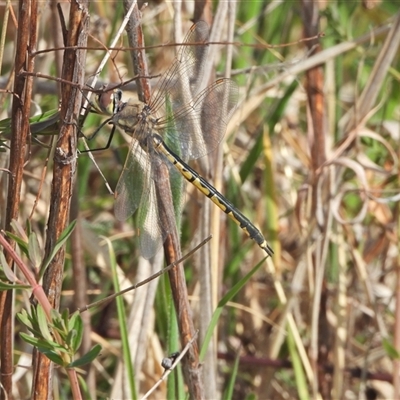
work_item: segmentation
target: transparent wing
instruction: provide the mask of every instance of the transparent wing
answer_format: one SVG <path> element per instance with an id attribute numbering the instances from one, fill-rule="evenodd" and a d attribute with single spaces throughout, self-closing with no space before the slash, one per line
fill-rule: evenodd
<path id="1" fill-rule="evenodd" d="M 209 27 L 204 21 L 200 21 L 192 26 L 185 38 L 183 44 L 180 49 L 177 56 L 167 71 L 163 75 L 158 89 L 152 97 L 148 105 L 156 112 L 164 107 L 165 95 L 175 104 L 175 108 L 181 107 L 184 103 L 182 96 L 182 91 L 184 88 L 186 92 L 195 88 L 199 79 L 201 79 L 202 73 L 203 58 L 206 54 L 207 45 L 203 44 L 208 40 L 209 32 Z M 187 77 L 185 87 L 181 87 L 181 77 Z M 190 43 L 197 45 L 186 45 Z"/>
<path id="2" fill-rule="evenodd" d="M 140 247 L 141 254 L 144 258 L 148 259 L 154 256 L 163 243 L 168 232 L 168 227 L 163 228 L 160 222 L 159 213 L 156 196 L 156 189 L 153 178 L 153 165 L 157 159 L 150 159 L 149 154 L 143 150 L 136 139 L 133 139 L 124 167 L 123 171 L 119 179 L 115 192 L 116 199 L 115 204 L 115 215 L 118 220 L 125 220 L 133 214 L 137 209 L 139 210 L 136 216 L 136 224 Z"/>
<path id="3" fill-rule="evenodd" d="M 167 234 L 171 232 L 175 226 L 179 226 L 178 218 L 180 218 L 183 198 L 184 194 L 182 177 L 165 159 L 154 152 L 151 157 L 151 177 L 149 182 L 150 188 L 146 195 L 143 194 L 142 199 L 138 213 L 137 224 L 139 228 L 139 233 L 141 253 L 144 258 L 148 259 L 154 256 L 164 242 Z M 173 208 L 165 208 L 171 206 L 171 202 L 165 201 L 165 197 L 172 195 L 172 204 Z M 164 169 L 164 174 L 159 170 Z"/>
<path id="4" fill-rule="evenodd" d="M 115 191 L 115 195 L 116 199 L 114 207 L 116 218 L 121 221 L 125 220 L 135 212 L 140 205 L 142 197 L 145 197 L 148 193 L 150 189 L 150 171 L 151 167 L 148 154 L 142 149 L 137 140 L 133 138 L 131 143 L 129 152 L 126 159 L 124 167 L 117 184 Z"/>
<path id="5" fill-rule="evenodd" d="M 162 245 L 167 235 L 175 225 L 175 221 L 180 218 L 184 193 L 183 180 L 180 174 L 164 157 L 159 155 L 150 147 L 148 153 L 143 150 L 136 139 L 133 139 L 123 170 L 116 187 L 115 215 L 118 220 L 125 220 L 138 210 L 136 221 L 137 231 L 140 243 L 140 250 L 143 257 L 147 259 L 152 258 Z M 162 198 L 168 195 L 167 190 L 170 190 L 172 194 L 173 210 L 164 210 L 163 217 L 161 213 L 161 206 L 157 199 L 157 191 Z M 166 167 L 169 184 L 165 185 L 157 171 L 162 167 Z"/>
<path id="6" fill-rule="evenodd" d="M 146 259 L 153 257 L 162 245 L 165 239 L 167 232 L 160 223 L 159 212 L 157 204 L 156 191 L 155 193 L 156 188 L 153 181 L 151 181 L 150 188 L 139 209 L 137 219 L 138 235 L 139 235 L 141 255 Z"/>
<path id="7" fill-rule="evenodd" d="M 171 113 L 165 119 L 159 119 L 156 129 L 160 131 L 166 143 L 170 145 L 172 150 L 183 156 L 184 160 L 190 158 L 195 159 L 203 156 L 215 150 L 225 133 L 227 125 L 236 107 L 238 99 L 238 89 L 236 83 L 229 79 L 219 79 L 203 91 L 189 104 Z M 200 134 L 195 134 L 194 130 L 200 132 Z"/>
<path id="8" fill-rule="evenodd" d="M 225 132 L 227 124 L 236 106 L 238 97 L 238 89 L 236 84 L 228 79 L 220 79 L 197 95 L 196 91 L 197 83 L 201 79 L 203 60 L 206 55 L 209 27 L 204 21 L 200 21 L 191 27 L 178 53 L 177 57 L 162 78 L 162 82 L 149 103 L 150 111 L 159 117 L 156 128 L 170 148 L 185 160 L 198 158 L 213 151 L 220 142 Z"/>

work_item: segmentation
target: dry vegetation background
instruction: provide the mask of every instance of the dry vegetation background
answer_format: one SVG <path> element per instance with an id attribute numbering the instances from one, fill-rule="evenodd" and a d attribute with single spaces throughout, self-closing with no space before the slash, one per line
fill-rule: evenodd
<path id="1" fill-rule="evenodd" d="M 396 1 L 308 2 L 297 1 L 181 2 L 150 2 L 136 21 L 143 29 L 150 75 L 161 74 L 172 62 L 175 49 L 173 31 L 179 21 L 185 34 L 195 20 L 217 21 L 218 42 L 233 42 L 231 72 L 227 66 L 227 45 L 209 45 L 216 50 L 210 81 L 229 73 L 239 86 L 240 101 L 218 152 L 209 156 L 213 167 L 207 178 L 261 229 L 276 254 L 265 261 L 263 251 L 220 211 L 206 202 L 188 184 L 181 230 L 183 255 L 212 233 L 212 241 L 183 263 L 193 320 L 201 349 L 211 317 L 221 299 L 226 299 L 211 327 L 214 335 L 199 366 L 197 349 L 151 394 L 149 398 L 191 398 L 260 399 L 389 399 L 400 398 L 399 267 L 398 225 L 399 175 L 399 66 L 400 16 Z M 79 119 L 81 89 L 36 74 L 71 80 L 81 76 L 81 84 L 91 79 L 123 20 L 124 3 L 95 1 L 88 6 L 90 19 L 85 20 L 76 4 L 62 3 L 66 27 L 64 34 L 55 3 L 39 2 L 37 15 L 34 1 L 0 3 L 2 43 L 0 62 L 0 119 L 13 118 L 0 124 L 0 143 L 5 151 L 0 154 L 0 227 L 9 231 L 12 217 L 38 237 L 40 259 L 49 254 L 69 218 L 77 221 L 74 233 L 49 267 L 43 285 L 53 307 L 73 311 L 142 280 L 164 267 L 160 256 L 153 263 L 140 259 L 134 221 L 117 222 L 113 210 L 114 199 L 88 154 L 82 154 L 72 163 L 53 150 L 64 143 L 74 149 L 76 134 L 91 135 L 106 117 L 91 113 L 82 124 Z M 187 343 L 174 311 L 174 291 L 167 275 L 123 296 L 123 301 L 101 304 L 82 313 L 82 355 L 97 343 L 103 348 L 92 363 L 78 369 L 82 398 L 141 398 L 162 376 L 161 360 Z M 51 368 L 43 358 L 32 365 L 33 347 L 22 341 L 19 333 L 27 330 L 14 316 L 24 309 L 30 312 L 31 288 L 1 292 L 1 338 L 2 398 L 49 398 L 78 398 L 68 368 Z M 110 186 L 114 190 L 127 153 L 129 139 L 118 132 L 109 149 L 92 154 Z M 123 34 L 98 80 L 120 84 L 135 76 L 127 37 Z M 61 100 L 63 108 L 75 101 L 75 111 L 58 120 L 25 141 L 27 110 L 33 115 L 57 109 Z M 74 35 L 74 29 L 87 32 L 87 42 L 77 33 L 88 53 L 71 69 L 72 59 L 79 53 L 75 48 L 66 53 L 62 70 L 64 41 Z M 106 125 L 88 145 L 92 148 L 104 147 L 111 130 Z M 124 85 L 124 99 L 136 96 L 136 82 Z M 62 129 L 70 129 L 68 139 L 56 139 Z M 16 50 L 25 40 L 31 52 Z M 22 258 L 35 271 L 35 264 L 24 254 Z M 30 15 L 18 20 L 22 9 L 29 9 Z M 37 46 L 32 46 L 37 21 Z M 150 79 L 151 86 L 157 88 L 157 79 Z M 32 70 L 33 78 L 20 72 Z M 14 185 L 20 173 L 21 187 Z M 21 33 L 33 29 L 24 39 Z"/>

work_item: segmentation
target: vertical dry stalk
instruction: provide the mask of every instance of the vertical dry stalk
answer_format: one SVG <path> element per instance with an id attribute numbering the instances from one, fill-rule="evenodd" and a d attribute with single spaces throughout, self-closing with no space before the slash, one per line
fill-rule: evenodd
<path id="1" fill-rule="evenodd" d="M 11 173 L 9 177 L 7 204 L 6 229 L 11 230 L 10 224 L 12 219 L 17 219 L 20 201 L 20 194 L 26 151 L 26 146 L 29 130 L 29 119 L 32 89 L 32 77 L 20 76 L 19 74 L 23 69 L 33 73 L 34 59 L 30 54 L 36 50 L 37 36 L 37 1 L 21 0 L 19 4 L 18 34 L 15 61 L 15 73 L 14 90 L 15 94 L 12 107 L 12 133 L 10 147 L 10 160 L 9 169 Z M 11 398 L 11 390 L 13 369 L 12 346 L 12 324 L 13 320 L 12 307 L 13 290 L 0 293 L 1 351 L 1 399 Z M 12 262 L 9 253 L 6 257 L 8 264 Z"/>
<path id="2" fill-rule="evenodd" d="M 195 333 L 182 264 L 177 264 L 169 273 L 170 283 L 178 320 L 178 324 L 183 348 L 194 337 Z M 148 75 L 147 65 L 145 60 L 144 45 L 143 35 L 139 21 L 140 19 L 140 11 L 136 8 L 127 27 L 128 37 L 130 47 L 138 49 L 132 52 L 134 70 L 134 74 L 142 77 Z M 195 341 L 182 361 L 184 365 L 183 369 L 191 398 L 200 399 L 204 398 L 204 393 L 199 366 L 199 353 L 197 344 Z M 181 258 L 180 240 L 176 227 L 174 232 L 168 235 L 164 244 L 164 250 L 167 264 L 173 263 Z M 160 220 L 168 219 L 168 214 L 171 215 L 172 205 L 172 198 L 167 199 L 165 195 L 161 196 L 156 186 Z M 150 98 L 150 86 L 147 78 L 142 78 L 138 80 L 138 93 L 140 101 L 149 102 Z M 167 178 L 161 179 L 157 182 L 169 182 L 168 176 L 168 172 L 161 168 L 156 172 Z M 126 0 L 125 5 L 125 10 L 129 9 L 131 2 Z M 163 192 L 171 193 L 170 187 Z"/>
<path id="3" fill-rule="evenodd" d="M 325 110 L 323 84 L 323 72 L 321 64 L 306 71 L 306 87 L 309 115 L 309 128 L 310 150 L 312 167 L 311 171 L 312 199 L 310 214 L 310 218 L 315 218 L 316 214 L 318 193 L 318 187 L 321 183 L 321 177 L 316 174 L 316 172 L 326 160 L 325 147 Z M 313 385 L 314 394 L 318 393 L 318 382 L 321 390 L 325 397 L 330 393 L 330 389 L 327 384 L 322 375 L 317 372 L 321 370 L 318 365 L 326 363 L 327 349 L 330 347 L 328 341 L 330 336 L 328 332 L 329 328 L 325 319 L 321 317 L 325 315 L 324 307 L 326 303 L 322 290 L 324 279 L 324 265 L 320 263 L 321 259 L 322 250 L 316 251 L 314 261 L 314 270 L 316 278 L 316 291 L 314 295 L 312 316 L 313 320 L 312 326 L 313 338 L 314 339 L 310 357 L 314 368 L 314 374 L 320 378 Z M 319 31 L 319 11 L 318 2 L 305 0 L 302 3 L 302 12 L 304 31 L 305 37 L 310 37 L 317 36 Z M 321 52 L 321 46 L 318 38 L 315 40 L 306 42 L 309 49 L 316 53 Z M 328 180 L 326 180 L 323 185 L 327 188 Z M 321 248 L 325 242 L 320 242 Z"/>
<path id="4" fill-rule="evenodd" d="M 200 249 L 197 266 L 199 271 L 200 293 L 200 302 L 201 306 L 199 311 L 200 343 L 202 343 L 211 320 L 213 312 L 217 305 L 217 300 L 219 296 L 222 259 L 224 259 L 224 246 L 221 246 L 221 211 L 212 205 L 207 197 L 200 195 L 196 202 L 201 213 L 196 212 L 199 217 L 199 232 L 202 238 L 207 236 L 210 230 L 214 238 L 210 245 Z M 213 22 L 211 20 L 211 5 L 209 1 L 203 5 L 196 2 L 194 14 L 194 21 L 205 20 L 212 28 L 208 41 L 213 42 L 222 41 L 224 28 L 226 24 L 226 18 L 229 6 L 227 2 L 219 2 Z M 213 340 L 209 343 L 206 355 L 203 360 L 204 364 L 202 373 L 204 382 L 208 382 L 205 388 L 206 398 L 217 398 L 217 392 L 217 330 L 215 330 Z M 223 147 L 221 143 L 218 148 L 208 155 L 206 161 L 202 158 L 198 164 L 199 172 L 208 178 L 217 190 L 221 190 L 222 182 Z M 201 89 L 211 82 L 215 80 L 215 60 L 220 49 L 216 46 L 208 46 L 207 51 L 207 57 L 202 58 L 203 64 L 199 68 L 203 73 L 201 85 Z M 217 121 L 211 121 L 203 120 L 202 125 L 203 132 L 209 132 L 217 127 Z M 230 62 L 227 57 L 226 69 L 230 69 Z M 202 6 L 202 13 L 197 16 L 197 13 Z M 227 41 L 233 41 L 233 29 L 232 36 Z M 229 78 L 231 74 L 224 75 Z M 231 17 L 230 22 L 234 22 Z M 221 99 L 221 104 L 225 103 Z"/>
<path id="5" fill-rule="evenodd" d="M 62 95 L 61 122 L 63 122 L 56 145 L 54 160 L 53 177 L 50 204 L 50 211 L 48 223 L 48 230 L 46 240 L 46 257 L 49 255 L 56 241 L 69 222 L 70 204 L 73 188 L 73 182 L 76 166 L 76 148 L 77 140 L 76 123 L 79 117 L 82 96 L 80 91 L 71 85 L 63 84 Z M 78 3 L 72 1 L 69 18 L 70 24 L 67 37 L 65 41 L 66 46 L 86 46 L 89 19 L 86 2 Z M 55 256 L 45 274 L 43 285 L 52 307 L 59 308 L 65 253 L 64 247 Z M 52 378 L 50 361 L 42 354 L 36 353 L 34 364 L 33 398 L 41 400 L 51 398 Z M 66 50 L 64 56 L 62 79 L 83 85 L 86 50 Z"/>
<path id="6" fill-rule="evenodd" d="M 195 335 L 195 330 L 187 291 L 187 287 L 182 263 L 179 263 L 168 272 L 172 294 L 176 311 L 179 330 L 181 335 L 182 347 L 185 347 L 192 340 Z M 199 352 L 197 343 L 195 340 L 192 346 L 190 346 L 186 356 L 182 359 L 183 363 L 183 371 L 189 390 L 190 397 L 193 399 L 205 399 L 204 390 L 199 363 Z M 160 217 L 163 224 L 171 225 L 167 215 L 174 215 L 173 204 L 169 182 L 169 172 L 165 164 L 159 164 L 157 172 L 161 178 L 158 182 L 159 187 L 156 191 Z M 175 225 L 175 228 L 168 234 L 164 244 L 164 251 L 167 264 L 172 264 L 181 258 L 180 239 Z"/>

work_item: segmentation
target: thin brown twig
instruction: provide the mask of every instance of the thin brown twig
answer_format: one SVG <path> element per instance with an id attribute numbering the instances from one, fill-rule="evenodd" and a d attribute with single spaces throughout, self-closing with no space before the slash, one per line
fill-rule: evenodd
<path id="1" fill-rule="evenodd" d="M 152 79 L 158 77 L 158 75 L 154 75 L 142 77 L 136 76 L 132 78 L 122 82 L 118 84 L 116 83 L 110 87 L 104 88 L 102 85 L 100 89 L 93 88 L 91 85 L 75 83 L 61 78 L 55 77 L 38 72 L 21 71 L 20 74 L 22 76 L 33 76 L 33 77 L 46 79 L 69 85 L 78 89 L 82 91 L 89 91 L 97 94 L 101 94 L 106 92 L 112 90 L 122 87 L 140 78 Z"/>
<path id="2" fill-rule="evenodd" d="M 191 340 L 187 343 L 185 347 L 179 355 L 174 361 L 170 368 L 166 369 L 160 378 L 147 393 L 143 396 L 141 400 L 144 400 L 148 398 L 157 388 L 161 383 L 167 379 L 167 378 L 173 371 L 188 351 L 193 344 L 196 339 L 197 339 L 198 331 L 196 331 L 195 334 Z"/>
<path id="3" fill-rule="evenodd" d="M 316 40 L 325 36 L 323 32 L 321 32 L 313 36 L 306 38 L 299 39 L 299 40 L 282 44 L 250 43 L 245 43 L 237 41 L 208 41 L 200 43 L 195 42 L 179 43 L 169 43 L 145 46 L 129 46 L 109 47 L 101 46 L 103 47 L 87 46 L 83 47 L 75 46 L 70 46 L 40 50 L 33 53 L 35 55 L 52 52 L 67 50 L 85 50 L 102 51 L 106 50 L 111 51 L 140 51 L 145 50 L 145 51 L 162 48 L 188 46 L 207 45 L 232 45 L 238 47 L 245 47 L 257 49 L 271 49 L 288 47 L 305 42 Z"/>
<path id="4" fill-rule="evenodd" d="M 147 278 L 138 283 L 131 286 L 119 292 L 102 299 L 91 304 L 81 308 L 76 309 L 81 313 L 88 310 L 88 309 L 102 305 L 106 305 L 117 297 L 122 295 L 130 291 L 135 290 L 140 287 L 148 283 L 169 271 L 177 265 L 181 263 L 190 257 L 208 242 L 211 240 L 212 236 L 210 235 L 181 258 L 175 262 L 171 264 Z"/>

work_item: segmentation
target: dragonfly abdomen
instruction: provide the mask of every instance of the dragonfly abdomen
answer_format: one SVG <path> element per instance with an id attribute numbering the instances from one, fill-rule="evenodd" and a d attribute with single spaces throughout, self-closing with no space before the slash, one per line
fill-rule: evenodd
<path id="1" fill-rule="evenodd" d="M 223 211 L 252 239 L 269 255 L 272 256 L 273 250 L 268 244 L 261 232 L 252 224 L 248 218 L 235 208 L 233 204 L 229 201 L 200 175 L 169 149 L 158 134 L 153 135 L 154 144 L 154 148 L 160 153 L 167 157 L 167 158 L 179 171 L 184 178 L 191 183 L 218 206 Z"/>

